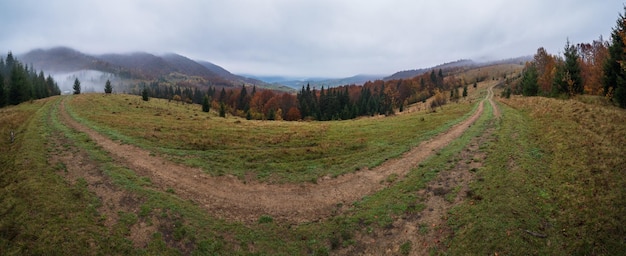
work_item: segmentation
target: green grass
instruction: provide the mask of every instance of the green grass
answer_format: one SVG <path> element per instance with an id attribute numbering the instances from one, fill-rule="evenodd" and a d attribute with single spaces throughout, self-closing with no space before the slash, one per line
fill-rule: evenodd
<path id="1" fill-rule="evenodd" d="M 75 132 L 61 124 L 58 119 L 53 118 L 54 125 L 73 141 L 77 142 L 77 146 L 88 151 L 90 157 L 100 163 L 105 175 L 111 178 L 116 185 L 139 196 L 143 202 L 137 206 L 138 214 L 130 212 L 119 212 L 119 222 L 114 228 L 112 235 L 123 239 L 130 248 L 126 250 L 135 254 L 158 255 L 177 255 L 181 253 L 199 255 L 227 254 L 244 255 L 249 253 L 246 248 L 253 250 L 248 245 L 254 245 L 254 249 L 267 253 L 288 255 L 303 254 L 303 241 L 291 239 L 299 236 L 279 225 L 273 224 L 271 216 L 261 216 L 259 220 L 259 226 L 247 227 L 240 223 L 233 223 L 218 219 L 209 215 L 201 208 L 190 202 L 177 197 L 174 190 L 170 189 L 164 191 L 154 190 L 148 180 L 138 176 L 131 170 L 116 164 L 110 156 L 93 142 L 84 138 L 84 134 Z M 144 249 L 133 248 L 129 241 L 124 238 L 129 234 L 131 227 L 141 221 L 150 225 L 157 225 L 150 222 L 154 219 L 158 220 L 158 231 L 153 234 L 150 244 Z M 318 249 L 324 245 L 318 245 Z"/>
<path id="2" fill-rule="evenodd" d="M 240 119 L 195 115 L 194 106 L 175 106 L 166 122 L 145 126 L 110 129 L 133 119 L 98 117 L 83 110 L 97 103 L 110 112 L 127 111 L 132 118 L 150 123 L 153 117 L 142 117 L 147 109 L 164 111 L 157 99 L 145 104 L 130 96 L 106 97 L 101 94 L 53 98 L 0 109 L 0 135 L 16 130 L 18 139 L 11 145 L 7 139 L 0 140 L 0 250 L 3 255 L 45 254 L 108 255 L 327 255 L 342 247 L 363 246 L 356 233 L 367 234 L 387 228 L 398 218 L 418 213 L 425 208 L 416 192 L 442 172 L 454 167 L 459 153 L 488 128 L 495 126 L 494 139 L 478 149 L 488 153 L 486 160 L 479 160 L 484 166 L 472 170 L 476 176 L 467 201 L 450 211 L 449 224 L 455 235 L 445 243 L 449 251 L 434 250 L 430 253 L 466 254 L 581 255 L 616 255 L 624 251 L 626 182 L 622 167 L 626 165 L 626 115 L 623 110 L 573 101 L 562 101 L 539 98 L 511 99 L 501 109 L 504 117 L 493 123 L 491 106 L 485 103 L 485 113 L 463 135 L 403 177 L 393 175 L 384 180 L 388 187 L 349 205 L 336 205 L 345 210 L 328 219 L 309 223 L 291 224 L 275 221 L 272 216 L 259 214 L 257 223 L 245 224 L 217 219 L 192 202 L 179 198 L 175 191 L 156 189 L 149 180 L 120 165 L 84 134 L 68 129 L 57 117 L 59 100 L 65 99 L 76 118 L 111 137 L 147 148 L 160 155 L 165 154 L 180 161 L 199 161 L 216 149 L 176 148 L 179 138 L 169 131 L 162 142 L 149 134 L 158 125 L 161 133 L 171 128 L 188 135 L 197 124 L 214 127 L 208 131 L 199 133 L 200 137 L 232 131 L 232 138 L 220 154 L 246 153 L 258 157 L 267 157 L 277 165 L 286 160 L 289 167 L 304 163 L 310 171 L 273 173 L 273 165 L 249 167 L 269 181 L 292 182 L 310 182 L 320 175 L 337 175 L 322 171 L 332 158 L 324 150 L 337 153 L 340 161 L 355 161 L 349 152 L 362 151 L 375 152 L 392 157 L 433 134 L 427 127 L 440 130 L 470 113 L 473 104 L 452 104 L 434 114 L 411 114 L 382 119 L 378 118 L 333 122 L 249 122 Z M 132 210 L 115 212 L 118 223 L 110 228 L 105 226 L 98 210 L 102 203 L 89 189 L 87 182 L 81 178 L 71 184 L 60 176 L 68 167 L 64 164 L 48 164 L 48 157 L 57 147 L 74 151 L 82 150 L 119 189 L 132 193 L 139 200 Z M 136 225 L 155 226 L 146 248 L 135 248 L 128 236 Z M 271 157 L 265 150 L 280 155 L 280 147 L 295 151 L 301 147 L 312 150 L 303 156 Z M 406 254 L 419 245 L 399 240 L 400 254 Z M 70 143 L 63 145 L 53 145 L 50 136 L 65 136 Z M 345 164 L 343 172 L 353 171 L 366 165 Z M 272 144 L 268 142 L 290 132 L 292 138 Z M 216 161 L 236 161 L 232 156 L 219 156 Z M 420 225 L 419 233 L 429 233 L 428 225 Z M 400 136 L 419 138 L 402 143 Z M 100 97 L 103 102 L 81 102 Z M 224 168 L 222 174 L 239 173 Z M 372 166 L 382 162 L 383 158 L 371 161 Z M 300 176 L 295 178 L 280 178 L 284 175 Z M 452 201 L 455 189 L 447 200 Z"/>
<path id="3" fill-rule="evenodd" d="M 623 224 L 626 219 L 625 197 L 626 193 L 626 179 L 623 168 L 626 164 L 626 113 L 621 110 L 576 102 L 542 98 L 525 98 L 506 101 L 511 107 L 502 107 L 504 114 L 495 134 L 498 140 L 487 147 L 488 156 L 483 167 L 476 171 L 478 178 L 471 186 L 471 199 L 475 204 L 464 204 L 452 210 L 449 223 L 456 232 L 450 243 L 450 255 L 470 253 L 472 254 L 529 255 L 617 255 L 626 251 L 626 230 Z"/>
<path id="4" fill-rule="evenodd" d="M 387 159 L 396 157 L 421 142 L 448 128 L 470 114 L 474 104 L 453 104 L 444 106 L 445 111 L 394 116 L 385 118 L 364 118 L 356 120 L 329 122 L 289 122 L 251 121 L 235 117 L 221 118 L 214 113 L 202 113 L 199 105 L 182 105 L 157 99 L 145 102 L 137 96 L 91 94 L 74 96 L 65 105 L 74 118 L 111 138 L 142 147 L 179 162 L 202 169 L 213 175 L 231 174 L 241 178 L 250 173 L 259 180 L 271 182 L 310 182 L 326 175 L 333 177 L 368 167 L 377 166 Z"/>
<path id="5" fill-rule="evenodd" d="M 108 247 L 125 243 L 122 238 L 110 236 L 100 236 L 107 233 L 105 228 L 94 224 L 97 217 L 95 209 L 99 202 L 88 190 L 84 180 L 80 180 L 73 185 L 68 184 L 64 179 L 55 173 L 55 166 L 47 165 L 47 157 L 49 148 L 47 137 L 54 132 L 47 124 L 51 106 L 57 102 L 59 97 L 48 99 L 2 109 L 2 135 L 8 128 L 17 130 L 19 135 L 15 143 L 8 146 L 3 139 L 1 148 L 6 151 L 1 154 L 2 162 L 0 204 L 0 249 L 3 255 L 89 255 L 94 251 L 111 252 Z"/>
<path id="6" fill-rule="evenodd" d="M 189 201 L 183 200 L 165 191 L 153 190 L 149 181 L 118 165 L 99 147 L 82 133 L 78 133 L 62 125 L 55 115 L 60 98 L 56 98 L 2 109 L 2 131 L 14 129 L 20 132 L 14 145 L 1 141 L 6 148 L 0 158 L 3 162 L 1 175 L 2 189 L 0 197 L 0 249 L 3 255 L 91 255 L 95 254 L 114 255 L 178 255 L 182 253 L 197 255 L 227 254 L 234 255 L 246 255 L 256 252 L 275 255 L 298 255 L 310 250 L 323 252 L 327 248 L 325 241 L 310 243 L 296 238 L 302 237 L 285 227 L 274 223 L 264 223 L 260 226 L 245 226 L 240 223 L 231 223 L 209 216 L 206 212 Z M 86 151 L 91 159 L 98 163 L 98 167 L 120 188 L 135 194 L 141 201 L 136 212 L 118 211 L 119 222 L 110 229 L 103 225 L 103 218 L 97 210 L 102 203 L 88 188 L 85 180 L 79 178 L 75 184 L 70 184 L 54 171 L 62 171 L 58 165 L 47 165 L 48 153 L 56 146 L 46 139 L 50 136 L 67 136 L 73 144 L 60 146 L 73 150 L 81 149 Z M 133 226 L 141 222 L 157 226 L 146 248 L 135 248 L 127 236 Z"/>
<path id="7" fill-rule="evenodd" d="M 299 225 L 298 230 L 309 236 L 322 238 L 330 241 L 331 249 L 353 245 L 362 246 L 353 240 L 354 232 L 368 234 L 376 230 L 389 228 L 395 219 L 421 212 L 426 207 L 421 203 L 422 199 L 416 196 L 417 191 L 425 188 L 426 184 L 437 176 L 440 171 L 448 170 L 449 160 L 453 158 L 465 148 L 473 138 L 479 135 L 489 126 L 492 115 L 490 104 L 485 104 L 484 113 L 462 136 L 443 149 L 436 155 L 423 162 L 403 178 L 397 180 L 390 186 L 374 194 L 366 196 L 361 200 L 354 203 L 344 215 L 340 215 L 321 223 Z M 419 229 L 427 233 L 428 226 Z M 409 247 L 403 250 L 410 250 Z"/>

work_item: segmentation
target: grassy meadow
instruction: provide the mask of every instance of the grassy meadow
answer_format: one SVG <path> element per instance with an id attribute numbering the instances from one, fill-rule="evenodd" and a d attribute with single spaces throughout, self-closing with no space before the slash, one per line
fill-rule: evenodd
<path id="1" fill-rule="evenodd" d="M 358 238 L 391 230 L 396 220 L 413 217 L 426 208 L 419 192 L 439 174 L 455 167 L 461 153 L 473 140 L 489 130 L 492 138 L 478 149 L 487 156 L 479 160 L 483 166 L 472 171 L 475 176 L 465 200 L 452 207 L 446 218 L 451 235 L 429 254 L 435 255 L 617 255 L 626 250 L 626 231 L 624 227 L 626 212 L 626 112 L 587 97 L 569 100 L 513 97 L 498 103 L 502 118 L 494 119 L 490 104 L 485 104 L 483 115 L 459 138 L 417 166 L 404 177 L 388 177 L 386 188 L 345 206 L 333 217 L 308 223 L 282 223 L 260 214 L 258 222 L 245 224 L 215 218 L 193 202 L 177 196 L 175 192 L 156 189 L 148 179 L 121 165 L 85 135 L 68 128 L 58 116 L 61 101 L 76 120 L 115 140 L 144 148 L 156 154 L 180 163 L 201 168 L 211 175 L 231 175 L 271 183 L 291 183 L 314 182 L 322 176 L 335 176 L 378 165 L 446 129 L 473 113 L 487 86 L 498 81 L 484 81 L 477 90 L 470 88 L 470 99 L 449 104 L 434 112 L 422 111 L 386 117 L 378 116 L 345 121 L 311 122 L 250 121 L 234 117 L 220 118 L 214 110 L 205 114 L 198 105 L 184 105 L 157 99 L 144 102 L 139 96 L 90 94 L 54 97 L 0 109 L 0 255 L 322 255 L 362 251 L 368 244 Z M 132 202 L 106 216 L 101 209 L 108 207 L 85 179 L 70 181 L 64 178 L 69 166 L 51 161 L 52 157 L 61 153 L 84 155 L 82 160 L 113 183 L 111 190 L 128 194 Z M 399 250 L 394 254 L 409 255 L 420 245 L 405 240 L 392 241 Z M 7 136 L 15 130 L 16 140 L 12 144 Z"/>
<path id="2" fill-rule="evenodd" d="M 450 242 L 450 254 L 457 255 L 469 252 L 473 254 L 524 255 L 615 255 L 623 253 L 626 248 L 626 229 L 624 225 L 626 212 L 626 112 L 622 109 L 595 103 L 584 103 L 579 100 L 561 100 L 538 97 L 527 98 L 515 97 L 500 104 L 504 114 L 495 131 L 497 142 L 486 145 L 487 157 L 484 167 L 477 172 L 478 178 L 472 185 L 471 204 L 464 204 L 452 209 L 449 223 L 456 233 Z"/>
<path id="3" fill-rule="evenodd" d="M 213 109 L 210 113 L 203 113 L 199 105 L 184 105 L 160 99 L 151 99 L 147 103 L 136 96 L 120 95 L 85 94 L 74 96 L 65 105 L 75 118 L 92 128 L 115 139 L 145 148 L 155 153 L 190 166 L 199 167 L 212 175 L 233 175 L 242 178 L 250 174 L 260 181 L 277 183 L 312 181 L 324 176 L 334 177 L 342 174 L 376 166 L 387 159 L 397 157 L 410 148 L 448 128 L 470 114 L 475 104 L 450 104 L 435 113 L 423 111 L 419 114 L 401 115 L 386 117 L 361 118 L 356 120 L 329 122 L 295 122 L 253 121 L 231 116 L 222 119 Z"/>
<path id="4" fill-rule="evenodd" d="M 354 144 L 362 150 L 372 147 L 369 152 L 390 152 L 387 157 L 397 156 L 419 140 L 401 141 L 400 134 L 416 133 L 423 140 L 443 130 L 471 113 L 477 104 L 452 104 L 434 113 L 422 112 L 417 114 L 367 118 L 351 121 L 327 122 L 275 122 L 249 121 L 232 118 L 222 119 L 215 115 L 200 112 L 198 106 L 176 105 L 168 108 L 166 101 L 153 100 L 144 103 L 138 96 L 118 95 L 108 96 L 94 94 L 56 97 L 2 109 L 2 134 L 14 129 L 17 133 L 16 142 L 12 144 L 3 139 L 2 170 L 2 219 L 0 223 L 0 250 L 9 254 L 78 254 L 82 255 L 105 254 L 150 255 L 156 253 L 168 255 L 189 254 L 236 254 L 240 255 L 261 254 L 283 255 L 306 254 L 325 255 L 335 249 L 354 244 L 353 235 L 359 230 L 369 230 L 386 227 L 396 216 L 422 209 L 411 194 L 421 186 L 406 181 L 402 183 L 412 189 L 394 188 L 356 202 L 345 214 L 324 221 L 297 225 L 274 223 L 270 216 L 259 216 L 259 223 L 250 225 L 228 222 L 214 218 L 192 203 L 165 191 L 154 190 L 149 180 L 139 177 L 131 170 L 116 164 L 109 155 L 86 136 L 67 127 L 59 118 L 58 112 L 61 101 L 66 100 L 66 106 L 81 121 L 99 130 L 103 126 L 88 118 L 78 116 L 81 100 L 90 99 L 105 106 L 119 106 L 113 111 L 90 107 L 94 117 L 112 115 L 116 112 L 135 113 L 134 118 L 144 117 L 143 121 L 152 120 L 155 126 L 173 129 L 172 122 L 186 122 L 185 134 L 190 135 L 193 125 L 212 126 L 218 131 L 239 138 L 239 147 L 246 148 L 242 139 L 257 147 L 248 150 L 259 154 L 278 146 L 266 145 L 268 139 L 279 139 L 282 135 L 277 130 L 300 134 L 295 128 L 303 128 L 303 137 L 283 142 L 287 145 L 302 145 L 307 138 L 317 138 L 316 145 L 294 146 L 295 150 L 302 146 L 307 153 L 328 149 L 353 151 Z M 97 170 L 109 177 L 117 187 L 139 198 L 133 209 L 117 212 L 118 223 L 111 227 L 103 224 L 105 218 L 97 209 L 104 206 L 85 181 L 69 182 L 60 175 L 68 168 L 64 164 L 51 165 L 49 157 L 59 150 L 77 153 L 85 152 Z M 151 136 L 127 134 L 121 131 L 151 131 L 134 124 L 104 133 L 114 138 L 152 149 L 156 152 L 177 159 L 171 152 L 192 152 L 201 150 L 166 148 L 181 139 L 151 140 Z M 154 231 L 142 248 L 135 247 L 130 237 L 137 226 L 153 227 Z M 162 103 L 171 113 L 171 119 L 159 122 L 158 115 L 146 114 L 149 105 L 157 107 Z M 367 136 L 365 141 L 354 143 L 355 137 L 349 134 L 357 131 Z M 287 180 L 310 182 L 308 176 Z M 328 157 L 317 157 L 312 160 L 324 164 Z M 231 126 L 243 132 L 239 135 L 232 135 Z M 183 121 L 183 116 L 192 119 L 203 114 L 203 119 Z M 360 159 L 353 157 L 355 166 L 368 157 Z M 108 117 L 110 123 L 121 121 Z M 396 191 L 403 191 L 404 195 L 396 195 Z M 385 131 L 378 136 L 376 129 Z M 439 126 L 430 127 L 435 120 Z M 379 158 L 373 165 L 383 161 Z"/>

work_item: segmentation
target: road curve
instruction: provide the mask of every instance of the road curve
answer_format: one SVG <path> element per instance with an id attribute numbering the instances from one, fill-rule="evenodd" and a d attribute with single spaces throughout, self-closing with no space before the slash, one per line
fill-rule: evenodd
<path id="1" fill-rule="evenodd" d="M 134 145 L 120 144 L 72 119 L 65 109 L 66 98 L 60 103 L 60 116 L 64 123 L 75 130 L 85 133 L 112 156 L 117 163 L 135 171 L 139 175 L 148 177 L 153 185 L 163 190 L 172 189 L 180 198 L 191 200 L 215 216 L 229 220 L 248 222 L 256 222 L 261 215 L 268 215 L 279 221 L 294 223 L 308 222 L 328 218 L 338 211 L 337 206 L 350 204 L 385 187 L 384 181 L 391 173 L 403 177 L 420 163 L 437 152 L 462 135 L 462 133 L 478 119 L 483 112 L 483 106 L 486 99 L 496 109 L 492 100 L 493 92 L 490 86 L 487 96 L 479 104 L 475 112 L 468 118 L 444 132 L 418 145 L 398 158 L 389 160 L 377 167 L 343 175 L 332 179 L 321 179 L 315 184 L 268 184 L 253 182 L 245 183 L 232 176 L 213 177 L 196 168 L 192 168 L 168 161 Z"/>

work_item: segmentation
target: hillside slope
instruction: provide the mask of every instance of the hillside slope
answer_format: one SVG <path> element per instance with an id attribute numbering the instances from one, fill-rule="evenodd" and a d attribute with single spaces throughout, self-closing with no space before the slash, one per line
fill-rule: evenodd
<path id="1" fill-rule="evenodd" d="M 210 62 L 198 62 L 181 55 L 171 53 L 160 56 L 143 52 L 138 52 L 126 54 L 120 54 L 114 53 L 98 55 L 89 55 L 67 47 L 58 47 L 49 49 L 37 49 L 17 57 L 25 63 L 32 64 L 35 69 L 53 73 L 69 73 L 92 70 L 113 74 L 124 79 L 134 79 L 145 80 L 166 79 L 168 75 L 178 74 L 190 77 L 198 77 L 204 79 L 206 84 L 226 86 L 238 86 L 242 84 L 251 85 L 256 85 L 260 87 L 270 87 L 270 85 L 261 81 L 235 75 L 214 64 L 206 65 Z"/>

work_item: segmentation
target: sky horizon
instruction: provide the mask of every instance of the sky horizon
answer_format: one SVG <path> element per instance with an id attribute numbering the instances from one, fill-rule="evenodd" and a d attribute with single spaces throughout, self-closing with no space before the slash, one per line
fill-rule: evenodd
<path id="1" fill-rule="evenodd" d="M 389 1 L 278 0 L 186 1 L 113 0 L 109 1 L 77 1 L 67 0 L 47 1 L 25 0 L 7 0 L 0 2 L 0 8 L 6 12 L 0 18 L 4 31 L 0 35 L 0 50 L 21 54 L 37 48 L 44 49 L 61 46 L 68 47 L 90 54 L 144 52 L 155 54 L 176 53 L 192 59 L 208 61 L 223 67 L 233 73 L 264 76 L 319 77 L 348 77 L 360 74 L 391 74 L 398 71 L 430 67 L 461 59 L 471 59 L 475 61 L 489 61 L 533 55 L 540 46 L 552 54 L 560 54 L 568 39 L 572 44 L 592 42 L 601 36 L 606 40 L 610 39 L 610 33 L 625 5 L 619 1 L 558 0 L 554 1 L 462 1 L 458 0 L 426 1 L 393 0 Z"/>

